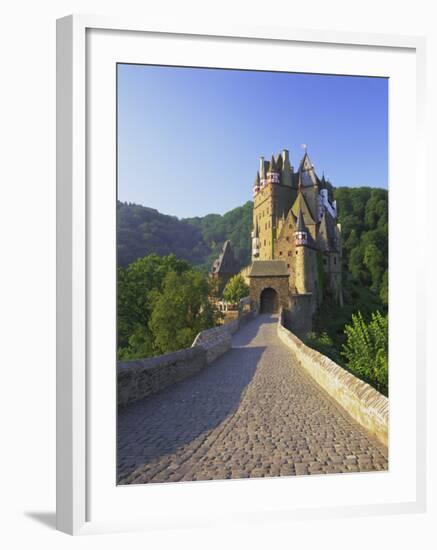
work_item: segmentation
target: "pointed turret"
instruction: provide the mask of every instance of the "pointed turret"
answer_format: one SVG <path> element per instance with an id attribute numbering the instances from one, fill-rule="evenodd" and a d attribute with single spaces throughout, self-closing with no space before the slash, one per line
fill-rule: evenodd
<path id="1" fill-rule="evenodd" d="M 304 221 L 304 217 L 302 209 L 299 208 L 297 219 L 295 234 L 295 242 L 296 246 L 306 246 L 308 243 L 308 231 Z"/>
<path id="2" fill-rule="evenodd" d="M 269 182 L 274 183 L 279 183 L 280 178 L 276 163 L 273 154 L 272 156 L 269 165 L 267 177 Z"/>
<path id="3" fill-rule="evenodd" d="M 311 161 L 307 152 L 306 151 L 299 165 L 299 187 L 309 187 L 318 185 L 318 179 L 313 165 Z"/>

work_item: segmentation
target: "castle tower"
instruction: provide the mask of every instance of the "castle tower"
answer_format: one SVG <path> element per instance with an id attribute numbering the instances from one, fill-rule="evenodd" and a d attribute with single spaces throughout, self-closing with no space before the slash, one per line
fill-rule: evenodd
<path id="1" fill-rule="evenodd" d="M 288 151 L 284 150 L 275 158 L 272 154 L 271 161 L 265 161 L 264 157 L 260 157 L 259 170 L 253 188 L 254 199 L 253 222 L 253 232 L 258 224 L 258 260 L 271 260 L 275 258 L 275 241 L 278 229 L 277 225 L 280 219 L 288 213 L 297 195 L 296 189 L 293 185 L 293 169 L 290 163 Z M 253 248 L 252 257 L 254 252 Z"/>
<path id="2" fill-rule="evenodd" d="M 309 234 L 304 222 L 303 214 L 301 209 L 299 209 L 296 227 L 294 234 L 295 242 L 295 285 L 296 289 L 299 294 L 305 294 L 312 291 L 309 274 L 308 272 L 310 268 L 310 252 L 308 248 Z"/>
<path id="3" fill-rule="evenodd" d="M 254 190 L 253 229 L 252 252 L 252 257 L 261 260 L 269 260 L 273 259 L 274 236 L 274 231 L 276 218 L 275 213 L 275 187 L 280 179 L 273 156 L 270 162 L 266 161 L 261 156 L 259 171 L 259 185 L 257 185 L 257 180 L 255 180 Z"/>

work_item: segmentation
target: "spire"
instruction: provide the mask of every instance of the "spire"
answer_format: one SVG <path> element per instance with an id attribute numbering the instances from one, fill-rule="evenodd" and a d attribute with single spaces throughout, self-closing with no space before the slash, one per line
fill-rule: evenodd
<path id="1" fill-rule="evenodd" d="M 303 213 L 301 208 L 299 208 L 299 210 L 297 220 L 297 224 L 296 231 L 301 232 L 306 232 L 307 230 L 304 221 Z"/>
<path id="2" fill-rule="evenodd" d="M 303 213 L 301 208 L 299 208 L 295 233 L 295 242 L 296 246 L 304 246 L 308 244 L 308 232 L 304 222 L 304 218 Z"/>
<path id="3" fill-rule="evenodd" d="M 259 186 L 260 184 L 260 178 L 259 171 L 257 171 L 257 172 L 254 183 L 254 187 Z"/>
<path id="4" fill-rule="evenodd" d="M 273 155 L 272 155 L 269 167 L 269 172 L 275 172 L 276 170 L 276 165 L 275 160 Z"/>
<path id="5" fill-rule="evenodd" d="M 306 151 L 299 165 L 299 172 L 298 183 L 299 187 L 309 187 L 318 185 L 318 179 L 313 165 Z"/>

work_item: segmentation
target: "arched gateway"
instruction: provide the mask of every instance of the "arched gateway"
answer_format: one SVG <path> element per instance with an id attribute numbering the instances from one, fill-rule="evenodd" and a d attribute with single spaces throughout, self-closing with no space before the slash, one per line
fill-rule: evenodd
<path id="1" fill-rule="evenodd" d="M 251 301 L 261 313 L 277 313 L 281 307 L 285 308 L 289 308 L 289 286 L 288 282 L 289 276 L 287 266 L 285 262 L 281 260 L 257 260 L 252 263 L 250 275 L 250 297 Z"/>
<path id="2" fill-rule="evenodd" d="M 279 301 L 277 292 L 273 288 L 270 287 L 263 289 L 260 295 L 260 310 L 259 308 L 260 313 L 277 313 L 279 310 Z"/>

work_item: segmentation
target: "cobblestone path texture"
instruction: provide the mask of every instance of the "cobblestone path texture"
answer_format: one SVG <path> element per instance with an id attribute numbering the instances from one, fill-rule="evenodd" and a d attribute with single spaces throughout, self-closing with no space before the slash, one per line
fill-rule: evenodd
<path id="1" fill-rule="evenodd" d="M 382 470 L 388 469 L 387 450 L 360 427 L 294 362 L 292 354 L 276 335 L 277 316 L 260 315 L 233 335 L 233 348 L 200 373 L 168 388 L 160 393 L 121 409 L 118 415 L 118 484 L 265 477 Z"/>

